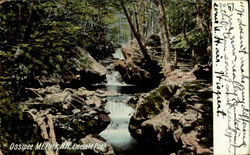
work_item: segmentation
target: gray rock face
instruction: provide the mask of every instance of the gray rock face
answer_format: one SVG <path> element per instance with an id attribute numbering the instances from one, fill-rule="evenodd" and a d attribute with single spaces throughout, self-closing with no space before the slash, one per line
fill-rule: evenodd
<path id="1" fill-rule="evenodd" d="M 213 130 L 212 125 L 212 83 L 208 80 L 191 80 L 186 79 L 187 82 L 183 81 L 172 84 L 162 84 L 156 89 L 147 94 L 142 95 L 137 99 L 132 100 L 136 106 L 135 112 L 130 121 L 129 129 L 131 133 L 136 139 L 156 145 L 160 145 L 164 148 L 169 148 L 169 153 L 176 152 L 179 154 L 201 154 L 212 153 L 213 140 L 212 137 Z"/>
<path id="2" fill-rule="evenodd" d="M 77 90 L 68 88 L 63 90 L 58 86 L 50 86 L 52 87 L 40 88 L 41 89 L 28 88 L 26 93 L 29 98 L 30 99 L 22 103 L 26 108 L 26 113 L 30 114 L 35 119 L 45 117 L 48 115 L 52 115 L 52 118 L 57 142 L 61 142 L 67 140 L 77 142 L 82 138 L 89 134 L 97 134 L 104 130 L 108 125 L 110 123 L 110 119 L 107 112 L 104 108 L 105 102 L 104 96 L 105 96 L 104 92 L 100 91 L 89 91 L 84 88 L 80 88 Z"/>
<path id="3" fill-rule="evenodd" d="M 76 65 L 79 72 L 80 77 L 80 81 L 83 82 L 84 82 L 85 85 L 97 83 L 104 81 L 106 79 L 106 75 L 107 71 L 106 68 L 96 61 L 85 49 L 78 47 L 76 47 L 75 50 L 79 52 L 76 53 L 80 53 L 80 59 L 75 61 L 77 62 L 74 64 Z"/>
<path id="4" fill-rule="evenodd" d="M 146 62 L 142 53 L 140 49 L 135 40 L 132 40 L 130 44 L 127 45 L 122 48 L 122 52 L 125 58 L 125 60 L 120 60 L 114 63 L 114 67 L 121 75 L 124 82 L 132 84 L 136 84 L 144 86 L 151 85 L 158 85 L 160 81 L 163 76 L 164 75 L 160 74 L 161 68 L 157 63 L 159 59 L 155 60 L 153 55 L 150 51 L 155 49 L 148 49 L 148 53 L 151 57 L 151 61 L 150 62 Z"/>

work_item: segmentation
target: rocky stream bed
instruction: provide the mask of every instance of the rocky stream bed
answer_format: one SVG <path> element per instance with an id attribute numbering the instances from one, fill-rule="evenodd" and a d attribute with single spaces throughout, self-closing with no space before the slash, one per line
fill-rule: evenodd
<path id="1" fill-rule="evenodd" d="M 212 127 L 212 92 L 211 73 L 211 66 L 205 66 L 197 65 L 193 68 L 185 69 L 175 69 L 169 74 L 165 80 L 159 81 L 163 77 L 159 73 L 158 68 L 147 68 L 139 52 L 133 52 L 138 50 L 135 44 L 131 44 L 118 51 L 118 56 L 101 64 L 95 61 L 90 55 L 88 60 L 92 61 L 90 69 L 84 72 L 80 71 L 69 81 L 54 85 L 51 82 L 48 87 L 38 88 L 27 88 L 25 92 L 25 100 L 20 104 L 23 110 L 31 131 L 41 136 L 37 141 L 40 142 L 65 144 L 68 143 L 80 145 L 92 145 L 83 149 L 70 149 L 46 150 L 45 153 L 50 155 L 59 154 L 79 154 L 90 155 L 94 154 L 109 155 L 115 154 L 120 155 L 139 155 L 143 154 L 150 155 L 168 155 L 166 154 L 176 155 L 211 154 L 213 152 Z M 81 81 L 86 78 L 91 82 L 83 88 Z M 102 78 L 95 80 L 96 75 Z M 152 58 L 153 61 L 157 61 L 157 58 Z M 93 84 L 96 82 L 103 82 L 98 84 Z M 74 87 L 68 88 L 69 84 Z M 40 80 L 39 83 L 45 83 Z M 81 69 L 80 62 L 78 64 Z M 160 75 L 153 75 L 156 73 Z"/>
<path id="2" fill-rule="evenodd" d="M 113 83 L 109 81 L 107 85 L 101 89 L 93 90 L 88 90 L 83 87 L 76 89 L 66 88 L 62 89 L 59 85 L 49 86 L 45 88 L 26 88 L 26 94 L 29 99 L 21 104 L 27 118 L 41 136 L 40 142 L 61 143 L 70 142 L 78 144 L 97 144 L 103 147 L 92 148 L 83 150 L 47 150 L 46 154 L 54 154 L 58 153 L 75 154 L 127 154 L 132 155 L 149 154 L 169 154 L 173 155 L 196 154 L 212 154 L 212 88 L 211 81 L 195 78 L 194 71 L 186 72 L 176 70 L 163 82 L 158 87 L 147 93 L 137 92 L 129 93 L 129 89 L 133 89 L 133 85 L 127 85 L 119 81 L 119 77 L 113 77 Z M 120 93 L 121 88 L 126 89 L 125 93 Z"/>

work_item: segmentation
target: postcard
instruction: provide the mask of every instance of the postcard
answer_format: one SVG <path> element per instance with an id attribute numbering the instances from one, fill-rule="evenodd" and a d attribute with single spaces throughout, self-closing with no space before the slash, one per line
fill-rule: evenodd
<path id="1" fill-rule="evenodd" d="M 250 154 L 249 133 L 250 124 L 249 85 L 249 5 L 248 0 L 92 0 L 0 0 L 0 155 L 132 155 L 245 155 Z"/>

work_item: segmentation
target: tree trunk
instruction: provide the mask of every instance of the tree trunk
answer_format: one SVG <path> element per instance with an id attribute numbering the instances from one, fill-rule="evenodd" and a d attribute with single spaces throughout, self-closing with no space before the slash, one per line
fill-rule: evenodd
<path id="1" fill-rule="evenodd" d="M 165 73 L 165 76 L 171 72 L 171 67 L 170 50 L 170 44 L 168 31 L 167 18 L 166 20 L 165 9 L 163 3 L 163 1 L 161 0 L 156 0 L 154 1 L 158 9 L 159 18 L 161 26 L 163 33 L 164 40 L 165 52 L 163 57 L 163 61 Z"/>
<path id="2" fill-rule="evenodd" d="M 173 54 L 175 54 L 174 61 L 174 65 L 177 66 L 177 49 L 175 49 L 175 53 Z"/>
<path id="3" fill-rule="evenodd" d="M 133 33 L 135 37 L 142 52 L 142 54 L 143 54 L 146 61 L 150 62 L 151 60 L 147 52 L 146 48 L 142 42 L 140 35 L 140 33 L 139 35 L 135 28 L 130 17 L 126 8 L 123 1 L 121 0 L 120 3 L 121 1 L 121 5 L 124 12 L 127 20 Z"/>
<path id="4" fill-rule="evenodd" d="M 201 31 L 205 31 L 205 28 L 203 24 L 204 16 L 201 5 L 204 3 L 202 0 L 200 1 L 196 3 L 195 2 L 195 7 L 197 12 L 196 19 L 196 26 L 200 28 L 201 29 L 203 30 Z"/>
<path id="5" fill-rule="evenodd" d="M 145 9 L 144 7 L 144 17 L 143 15 L 144 19 L 143 17 L 144 24 L 143 31 L 143 37 L 146 38 L 147 38 L 149 29 L 149 25 L 151 17 L 150 16 L 149 11 L 150 13 L 149 9 Z M 150 8 L 151 2 L 152 1 L 147 1 L 149 2 L 145 2 L 145 5 L 148 7 L 146 8 Z"/>
<path id="6" fill-rule="evenodd" d="M 135 13 L 134 11 L 135 16 L 135 20 L 136 30 L 139 36 L 141 37 L 140 26 L 139 25 L 140 21 L 139 16 L 139 8 L 137 4 L 134 4 Z M 136 3 L 138 3 L 137 0 Z"/>
<path id="7" fill-rule="evenodd" d="M 183 35 L 185 40 L 190 48 L 191 48 L 192 52 L 192 63 L 194 66 L 196 62 L 195 55 L 195 51 L 197 48 L 197 46 L 196 48 L 188 38 L 186 31 L 186 19 L 184 19 L 183 26 Z"/>

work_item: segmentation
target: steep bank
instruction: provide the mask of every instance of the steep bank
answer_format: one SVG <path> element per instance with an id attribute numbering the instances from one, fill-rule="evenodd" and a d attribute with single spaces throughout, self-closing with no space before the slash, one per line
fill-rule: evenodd
<path id="1" fill-rule="evenodd" d="M 112 154 L 113 150 L 111 146 L 105 142 L 105 140 L 97 135 L 107 127 L 110 122 L 110 118 L 109 118 L 108 113 L 104 108 L 106 101 L 105 97 L 108 95 L 113 94 L 112 92 L 104 92 L 99 90 L 95 91 L 90 91 L 83 88 L 75 89 L 67 88 L 63 90 L 58 86 L 50 86 L 52 87 L 40 88 L 41 89 L 27 88 L 26 93 L 29 98 L 30 99 L 20 104 L 23 108 L 26 119 L 31 127 L 30 132 L 35 134 L 36 132 L 41 135 L 40 139 L 36 140 L 40 142 L 45 142 L 56 143 L 61 144 L 69 142 L 73 145 L 74 144 L 83 144 L 85 145 L 90 143 L 103 146 L 104 149 L 91 149 L 83 150 L 79 149 L 59 150 L 59 153 L 90 153 Z"/>
<path id="2" fill-rule="evenodd" d="M 86 49 L 85 49 L 81 47 L 77 46 L 73 48 L 68 52 L 76 53 L 76 57 L 74 58 L 69 58 L 67 61 L 71 62 L 71 65 L 65 65 L 62 72 L 60 73 L 55 73 L 45 76 L 37 76 L 30 80 L 30 84 L 27 86 L 32 87 L 43 87 L 50 86 L 58 84 L 62 87 L 65 88 L 79 88 L 83 86 L 85 87 L 90 85 L 93 84 L 102 82 L 106 79 L 106 75 L 107 71 L 105 67 L 94 59 L 89 53 Z"/>
<path id="3" fill-rule="evenodd" d="M 157 40 L 158 44 L 155 45 L 154 44 L 150 44 L 146 47 L 148 48 L 147 53 L 148 53 L 150 57 L 150 61 L 146 61 L 146 60 L 139 47 L 137 42 L 135 40 L 131 40 L 129 44 L 123 46 L 121 50 L 123 54 L 125 59 L 123 60 L 118 60 L 118 61 L 114 63 L 115 70 L 116 70 L 122 75 L 122 79 L 127 83 L 130 84 L 134 84 L 146 87 L 155 87 L 159 84 L 161 79 L 163 78 L 163 74 L 160 73 L 162 69 L 158 63 L 159 61 L 160 63 L 158 56 L 157 58 L 155 57 L 156 53 L 161 56 L 161 52 L 159 50 L 159 46 L 160 42 L 161 41 Z"/>
<path id="4" fill-rule="evenodd" d="M 213 144 L 212 135 L 212 85 L 211 81 L 207 80 L 197 80 L 192 73 L 185 73 L 178 71 L 172 73 L 160 86 L 149 93 L 143 94 L 137 99 L 130 101 L 136 108 L 134 113 L 130 121 L 129 129 L 134 138 L 148 147 L 148 154 L 155 154 L 155 152 L 149 150 L 153 147 L 158 154 L 168 154 L 172 153 L 180 155 L 185 154 L 207 154 L 212 153 L 212 148 Z"/>

